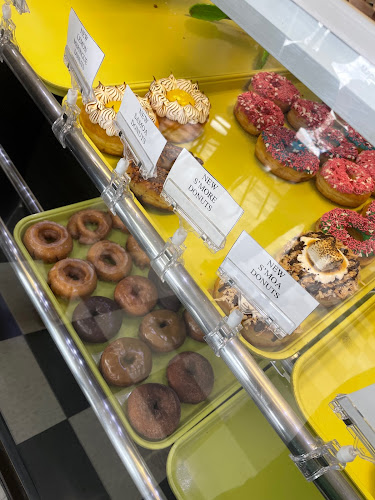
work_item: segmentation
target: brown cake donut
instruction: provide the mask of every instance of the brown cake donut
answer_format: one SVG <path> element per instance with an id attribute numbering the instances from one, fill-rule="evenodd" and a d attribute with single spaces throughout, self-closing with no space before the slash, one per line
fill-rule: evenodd
<path id="1" fill-rule="evenodd" d="M 89 250 L 87 256 L 87 260 L 93 264 L 99 278 L 105 281 L 117 282 L 129 275 L 132 267 L 132 257 L 121 246 L 113 242 L 106 240 L 101 240 L 93 245 Z"/>
<path id="2" fill-rule="evenodd" d="M 150 260 L 146 253 L 141 247 L 136 240 L 133 235 L 129 235 L 126 244 L 126 249 L 129 253 L 133 260 L 135 265 L 141 269 L 143 269 L 150 266 Z"/>
<path id="3" fill-rule="evenodd" d="M 52 221 L 41 221 L 27 228 L 23 238 L 24 244 L 31 256 L 36 259 L 40 259 L 47 263 L 51 263 L 66 258 L 73 248 L 73 240 L 65 227 Z"/>
<path id="4" fill-rule="evenodd" d="M 186 351 L 175 356 L 169 363 L 167 369 L 167 377 L 169 386 L 176 392 L 181 402 L 195 404 L 202 402 L 209 396 L 213 388 L 214 382 L 214 373 L 209 361 L 198 353 Z"/>
<path id="5" fill-rule="evenodd" d="M 198 325 L 196 321 L 195 321 L 190 313 L 186 310 L 185 309 L 183 316 L 186 326 L 188 335 L 195 340 L 201 342 L 205 342 L 204 338 L 205 334 Z"/>
<path id="6" fill-rule="evenodd" d="M 100 370 L 107 382 L 112 385 L 123 387 L 127 387 L 137 383 L 147 378 L 151 372 L 152 366 L 152 353 L 146 344 L 140 340 L 135 338 L 120 338 L 110 343 L 103 352 L 100 361 Z"/>
<path id="7" fill-rule="evenodd" d="M 154 308 L 158 299 L 156 287 L 150 280 L 141 276 L 128 276 L 119 282 L 115 288 L 114 297 L 115 301 L 124 309 L 126 313 L 132 316 L 143 316 Z"/>
<path id="8" fill-rule="evenodd" d="M 84 244 L 92 244 L 100 240 L 105 238 L 111 229 L 112 225 L 112 221 L 110 216 L 107 212 L 91 209 L 87 209 L 78 212 L 71 216 L 68 222 L 67 229 L 68 231 L 74 239 L 78 239 L 79 243 Z M 94 226 L 94 229 L 90 229 L 89 225 Z"/>
<path id="9" fill-rule="evenodd" d="M 331 235 L 316 231 L 312 231 L 299 236 L 292 241 L 280 260 L 280 265 L 304 288 L 321 304 L 327 307 L 334 305 L 353 295 L 358 288 L 358 281 L 360 265 L 359 260 L 348 248 Z"/>
<path id="10" fill-rule="evenodd" d="M 48 274 L 48 282 L 54 294 L 67 299 L 74 299 L 90 295 L 95 290 L 97 283 L 97 277 L 94 268 L 89 262 L 80 259 L 68 258 L 56 263 L 50 270 Z"/>
<path id="11" fill-rule="evenodd" d="M 169 352 L 174 350 L 181 346 L 185 340 L 186 334 L 185 324 L 177 314 L 172 311 L 166 310 L 156 310 L 146 315 L 143 319 L 139 327 L 139 337 L 148 344 L 153 351 L 160 352 Z"/>
<path id="12" fill-rule="evenodd" d="M 112 220 L 112 225 L 113 229 L 117 229 L 126 234 L 129 234 L 129 230 L 127 229 L 125 225 L 121 220 L 119 216 L 112 214 L 112 212 L 109 212 L 109 214 Z"/>
<path id="13" fill-rule="evenodd" d="M 137 433 L 146 438 L 152 440 L 161 440 L 173 433 L 177 428 L 180 422 L 181 410 L 180 402 L 175 392 L 170 388 L 164 385 L 155 383 L 146 383 L 135 388 L 130 395 L 127 402 L 127 413 L 129 421 L 132 426 Z"/>

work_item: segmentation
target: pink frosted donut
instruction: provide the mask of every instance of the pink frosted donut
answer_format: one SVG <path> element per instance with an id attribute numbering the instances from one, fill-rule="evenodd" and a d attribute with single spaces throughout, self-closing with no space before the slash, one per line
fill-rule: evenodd
<path id="1" fill-rule="evenodd" d="M 293 103 L 289 112 L 288 111 L 287 119 L 294 129 L 299 130 L 300 128 L 311 129 L 315 129 L 322 126 L 326 127 L 332 124 L 334 120 L 329 107 L 325 104 L 299 98 Z"/>
<path id="2" fill-rule="evenodd" d="M 356 146 L 358 150 L 375 150 L 375 147 L 370 143 L 363 138 L 354 128 L 347 124 L 345 124 L 344 127 L 344 133 L 347 139 L 351 142 Z"/>
<path id="3" fill-rule="evenodd" d="M 375 182 L 375 150 L 365 150 L 360 153 L 357 158 L 356 163 L 366 169 L 366 170 Z"/>
<path id="4" fill-rule="evenodd" d="M 325 196 L 333 202 L 346 206 L 357 207 L 367 200 L 374 189 L 374 181 L 368 173 L 362 166 L 345 159 L 330 159 L 324 165 L 316 177 L 318 190 Z"/>
<path id="5" fill-rule="evenodd" d="M 280 108 L 271 101 L 260 96 L 253 92 L 246 92 L 238 96 L 236 104 L 234 109 L 234 113 L 241 126 L 249 133 L 252 135 L 259 135 L 262 130 L 264 130 L 273 125 L 277 125 L 282 126 L 284 122 L 284 116 Z"/>
<path id="6" fill-rule="evenodd" d="M 249 90 L 256 93 L 262 97 L 270 100 L 280 107 L 284 113 L 288 111 L 293 103 L 299 96 L 299 91 L 288 79 L 283 76 L 273 72 L 260 72 L 252 78 Z"/>
<path id="7" fill-rule="evenodd" d="M 347 140 L 342 132 L 331 127 L 324 129 L 317 129 L 315 144 L 321 150 L 320 158 L 321 164 L 322 164 L 329 159 L 336 158 L 343 158 L 354 162 L 358 154 L 357 149 L 354 144 L 353 144 Z"/>

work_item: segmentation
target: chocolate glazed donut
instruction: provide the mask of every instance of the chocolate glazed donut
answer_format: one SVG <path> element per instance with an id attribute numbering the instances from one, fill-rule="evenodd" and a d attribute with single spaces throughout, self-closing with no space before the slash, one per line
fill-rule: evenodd
<path id="1" fill-rule="evenodd" d="M 170 352 L 180 347 L 186 339 L 186 333 L 185 324 L 177 314 L 172 311 L 166 310 L 156 310 L 146 315 L 143 319 L 139 327 L 139 337 L 148 344 L 153 351 L 158 352 Z"/>
<path id="2" fill-rule="evenodd" d="M 170 361 L 167 368 L 167 377 L 169 386 L 176 392 L 181 402 L 195 404 L 202 402 L 208 397 L 212 390 L 214 382 L 214 373 L 209 361 L 198 353 L 186 351 L 179 354 Z"/>
<path id="3" fill-rule="evenodd" d="M 186 326 L 188 335 L 195 340 L 201 342 L 205 342 L 204 338 L 205 334 L 204 333 L 193 318 L 190 313 L 186 310 L 185 309 L 183 316 Z"/>
<path id="4" fill-rule="evenodd" d="M 127 412 L 130 423 L 137 433 L 148 439 L 157 440 L 163 439 L 173 433 L 177 428 L 179 424 L 181 413 L 181 407 L 180 402 L 175 392 L 170 388 L 164 385 L 155 383 L 146 383 L 135 388 L 130 395 L 127 404 Z"/>
<path id="5" fill-rule="evenodd" d="M 99 296 L 94 296 L 82 301 L 74 310 L 72 318 L 72 324 L 81 339 L 88 342 L 97 343 L 105 342 L 115 336 L 121 327 L 123 314 L 118 305 L 112 300 L 108 298 Z"/>

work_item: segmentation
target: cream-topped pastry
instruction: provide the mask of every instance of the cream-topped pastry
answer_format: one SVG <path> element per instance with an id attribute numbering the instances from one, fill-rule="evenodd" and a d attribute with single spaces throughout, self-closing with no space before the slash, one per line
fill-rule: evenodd
<path id="1" fill-rule="evenodd" d="M 354 253 L 332 236 L 317 231 L 313 231 L 304 234 L 292 241 L 288 249 L 280 260 L 281 266 L 322 305 L 329 306 L 336 304 L 349 297 L 358 289 L 358 281 L 360 265 L 358 259 Z"/>
<path id="2" fill-rule="evenodd" d="M 149 91 L 146 95 L 160 122 L 160 129 L 168 140 L 175 143 L 188 142 L 198 137 L 203 131 L 203 125 L 207 122 L 211 105 L 207 96 L 199 90 L 198 84 L 185 79 L 176 79 L 172 73 L 168 78 L 163 78 L 158 80 L 154 80 L 150 87 Z"/>
<path id="3" fill-rule="evenodd" d="M 96 100 L 88 102 L 82 109 L 80 115 L 80 120 L 84 130 L 100 151 L 118 156 L 123 156 L 123 146 L 118 135 L 118 131 L 114 123 L 118 111 L 126 88 L 126 84 L 110 86 L 105 86 L 99 82 L 99 84 L 94 90 Z M 158 126 L 157 118 L 147 98 L 137 96 L 138 100 L 153 122 Z"/>

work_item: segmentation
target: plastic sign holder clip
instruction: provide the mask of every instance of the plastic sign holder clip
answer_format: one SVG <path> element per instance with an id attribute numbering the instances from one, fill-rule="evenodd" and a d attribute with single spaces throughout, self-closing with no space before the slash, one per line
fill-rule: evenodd
<path id="1" fill-rule="evenodd" d="M 66 100 L 63 106 L 62 114 L 55 121 L 52 126 L 52 131 L 59 141 L 64 149 L 66 146 L 65 139 L 67 134 L 71 132 L 74 129 L 78 130 L 81 132 L 78 126 L 77 119 L 80 112 L 79 108 L 76 104 L 78 94 L 77 90 L 71 88 L 68 91 Z"/>
<path id="2" fill-rule="evenodd" d="M 203 337 L 207 343 L 212 349 L 216 355 L 216 356 L 220 357 L 220 352 L 225 346 L 232 338 L 236 337 L 242 328 L 241 322 L 243 318 L 243 315 L 241 311 L 235 308 L 227 317 L 222 318 L 222 319 L 214 330 Z"/>
<path id="3" fill-rule="evenodd" d="M 180 227 L 176 231 L 172 237 L 168 239 L 160 253 L 155 258 L 151 260 L 151 266 L 157 274 L 163 283 L 165 280 L 165 275 L 171 267 L 183 262 L 183 254 L 186 248 L 184 242 L 187 236 L 187 232 L 180 223 Z"/>
<path id="4" fill-rule="evenodd" d="M 116 211 L 115 208 L 118 201 L 124 196 L 132 196 L 129 188 L 130 182 L 130 178 L 126 173 L 129 163 L 129 161 L 125 158 L 121 158 L 117 164 L 116 168 L 112 171 L 111 179 L 109 184 L 103 191 L 101 195 L 102 199 L 114 215 L 116 215 Z"/>
<path id="5" fill-rule="evenodd" d="M 2 6 L 2 15 L 0 25 L 0 62 L 3 62 L 3 58 L 2 54 L 4 45 L 7 43 L 12 43 L 17 49 L 19 52 L 19 47 L 16 40 L 15 32 L 16 26 L 12 19 L 11 20 L 12 14 L 11 5 L 13 4 L 21 15 L 24 12 L 29 12 L 29 11 L 25 2 L 26 10 L 21 11 L 17 6 L 17 3 L 9 0 L 5 0 L 5 2 Z"/>
<path id="6" fill-rule="evenodd" d="M 330 470 L 343 470 L 347 462 L 340 462 L 340 451 L 341 449 L 338 443 L 334 440 L 327 443 L 318 440 L 316 449 L 308 453 L 297 456 L 291 455 L 289 456 L 297 466 L 304 476 L 306 480 L 310 482 L 315 480 Z"/>

